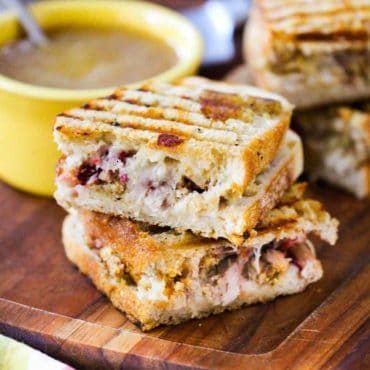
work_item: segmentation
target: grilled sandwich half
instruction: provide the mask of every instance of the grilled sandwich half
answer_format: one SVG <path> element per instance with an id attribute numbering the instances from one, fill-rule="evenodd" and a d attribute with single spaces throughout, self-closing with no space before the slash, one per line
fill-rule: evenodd
<path id="1" fill-rule="evenodd" d="M 297 128 L 303 137 L 307 171 L 313 179 L 321 178 L 336 186 L 343 188 L 361 198 L 370 196 L 370 103 L 360 103 L 346 106 L 341 105 L 300 112 L 295 115 L 294 122 Z"/>
<path id="2" fill-rule="evenodd" d="M 57 168 L 57 191 L 55 195 L 59 203 L 66 208 L 81 208 L 128 217 L 141 221 L 184 230 L 188 229 L 207 237 L 219 237 L 236 238 L 255 225 L 263 212 L 267 212 L 278 198 L 295 180 L 301 171 L 302 163 L 301 144 L 299 138 L 291 132 L 286 135 L 291 115 L 291 107 L 286 100 L 254 88 L 218 83 L 199 78 L 188 78 L 175 85 L 153 83 L 137 89 L 119 89 L 110 97 L 95 100 L 79 109 L 73 109 L 58 116 L 54 130 L 55 139 L 63 155 Z"/>
<path id="3" fill-rule="evenodd" d="M 246 31 L 244 43 L 248 63 L 254 80 L 257 85 L 285 96 L 299 108 L 311 107 L 333 102 L 352 101 L 370 97 L 370 0 L 349 0 L 345 1 L 333 0 L 320 1 L 314 0 L 255 0 Z"/>
<path id="4" fill-rule="evenodd" d="M 73 211 L 65 220 L 63 230 L 63 241 L 68 258 L 85 274 L 90 277 L 96 286 L 107 295 L 115 306 L 126 313 L 129 319 L 145 331 L 162 324 L 176 324 L 183 321 L 239 308 L 245 305 L 271 300 L 278 296 L 300 292 L 309 284 L 322 277 L 322 267 L 315 255 L 315 250 L 307 235 L 311 233 L 332 244 L 336 241 L 338 222 L 327 213 L 319 202 L 302 198 L 305 184 L 298 184 L 285 194 L 278 206 L 268 213 L 264 220 L 246 236 L 240 247 L 225 240 L 204 239 L 189 232 L 179 232 L 121 218 L 88 211 Z"/>

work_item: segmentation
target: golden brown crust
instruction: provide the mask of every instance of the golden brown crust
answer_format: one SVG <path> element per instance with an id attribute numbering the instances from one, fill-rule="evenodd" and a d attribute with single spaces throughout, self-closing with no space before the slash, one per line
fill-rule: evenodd
<path id="1" fill-rule="evenodd" d="M 367 185 L 366 192 L 367 196 L 370 196 L 370 164 L 367 164 L 365 168 L 366 174 L 365 176 L 367 180 Z"/>
<path id="2" fill-rule="evenodd" d="M 360 187 L 360 190 L 356 193 L 354 194 L 359 198 L 370 198 L 370 163 L 364 163 L 362 167 L 357 170 L 362 174 L 362 177 L 363 181 Z M 352 190 L 350 189 L 346 189 L 350 191 Z"/>
<path id="3" fill-rule="evenodd" d="M 106 268 L 94 253 L 90 251 L 87 247 L 83 248 L 83 241 L 73 238 L 71 234 L 65 230 L 68 224 L 64 223 L 63 242 L 66 254 L 69 260 L 78 266 L 79 270 L 90 278 L 98 289 L 109 297 L 114 306 L 125 312 L 129 319 L 141 327 L 141 323 L 137 321 L 137 318 L 143 316 L 142 312 L 143 308 L 133 291 L 122 284 L 119 284 L 110 278 Z M 141 329 L 146 330 L 145 325 Z M 122 299 L 123 295 L 126 299 Z M 148 326 L 148 330 L 152 329 Z"/>
<path id="4" fill-rule="evenodd" d="M 288 161 L 286 166 L 282 167 L 271 180 L 268 185 L 263 196 L 255 201 L 254 205 L 244 214 L 244 230 L 249 230 L 265 217 L 268 212 L 279 202 L 279 200 L 294 182 L 302 171 L 303 159 L 303 152 L 301 146 L 299 150 L 292 153 L 292 158 Z M 242 243 L 242 238 L 236 234 L 234 238 L 230 237 L 228 238 L 236 244 Z"/>
<path id="5" fill-rule="evenodd" d="M 245 60 L 251 68 L 249 68 L 249 74 L 253 82 L 258 86 L 265 88 L 262 79 L 260 82 L 257 72 L 264 69 L 267 62 L 267 58 L 273 48 L 272 35 L 268 28 L 266 21 L 263 17 L 261 10 L 258 6 L 253 3 L 250 12 L 249 18 L 246 24 L 243 39 L 243 49 Z"/>
<path id="6" fill-rule="evenodd" d="M 79 214 L 84 224 L 86 235 L 88 235 L 88 242 L 92 248 L 108 245 L 112 246 L 119 257 L 133 274 L 140 273 L 149 263 L 154 263 L 163 256 L 163 251 L 168 248 L 169 253 L 173 253 L 175 259 L 176 249 L 180 250 L 185 248 L 194 247 L 199 244 L 206 245 L 208 241 L 189 232 L 179 233 L 163 228 L 129 220 L 127 219 L 95 212 L 80 210 Z M 208 243 L 215 243 L 211 239 Z"/>

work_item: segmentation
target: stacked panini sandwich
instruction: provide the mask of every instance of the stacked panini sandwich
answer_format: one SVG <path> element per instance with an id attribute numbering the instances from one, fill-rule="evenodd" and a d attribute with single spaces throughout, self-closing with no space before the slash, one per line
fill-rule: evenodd
<path id="1" fill-rule="evenodd" d="M 322 269 L 308 236 L 310 232 L 333 245 L 337 236 L 337 221 L 327 213 L 319 202 L 303 198 L 304 184 L 294 184 L 301 172 L 303 163 L 301 142 L 298 136 L 289 130 L 292 107 L 284 98 L 252 87 L 231 85 L 190 76 L 175 84 L 149 83 L 137 88 L 120 88 L 108 97 L 94 100 L 80 108 L 67 111 L 57 117 L 54 129 L 55 139 L 63 155 L 57 167 L 55 199 L 69 212 L 63 227 L 63 241 L 68 258 L 136 324 L 143 330 L 149 330 L 161 324 L 172 324 L 272 299 L 277 296 L 299 292 L 322 276 Z"/>
<path id="2" fill-rule="evenodd" d="M 309 0 L 254 0 L 244 39 L 245 52 L 253 82 L 258 86 L 281 94 L 295 104 L 299 112 L 295 115 L 294 120 L 304 140 L 307 169 L 313 178 L 321 178 L 350 191 L 359 197 L 370 196 L 370 115 L 369 111 L 370 87 L 370 0 L 325 1 Z"/>

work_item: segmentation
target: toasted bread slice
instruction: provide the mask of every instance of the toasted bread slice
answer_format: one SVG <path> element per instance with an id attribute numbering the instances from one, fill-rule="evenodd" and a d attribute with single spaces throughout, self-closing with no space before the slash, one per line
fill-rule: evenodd
<path id="1" fill-rule="evenodd" d="M 306 108 L 334 102 L 353 101 L 370 97 L 370 4 L 367 0 L 331 1 L 319 2 L 315 0 L 294 2 L 283 0 L 256 0 L 245 32 L 244 49 L 253 79 L 258 86 L 282 94 L 299 108 Z"/>
<path id="2" fill-rule="evenodd" d="M 370 193 L 370 103 L 363 103 L 350 106 L 341 105 L 307 111 L 303 111 L 296 114 L 294 119 L 297 129 L 303 135 L 306 161 L 306 168 L 312 179 L 323 179 L 334 185 L 345 189 L 360 198 L 369 197 Z"/>
<path id="3" fill-rule="evenodd" d="M 63 241 L 68 258 L 84 273 L 89 276 L 97 287 L 106 294 L 115 306 L 125 312 L 130 319 L 143 330 L 149 330 L 161 324 L 175 324 L 193 318 L 205 317 L 211 314 L 239 308 L 244 305 L 268 301 L 280 295 L 292 294 L 301 291 L 309 284 L 319 279 L 322 274 L 321 263 L 316 259 L 313 247 L 306 234 L 313 233 L 333 244 L 336 239 L 338 223 L 316 201 L 300 199 L 302 186 L 298 187 L 285 196 L 282 203 L 268 214 L 263 223 L 253 230 L 240 247 L 226 241 L 200 238 L 190 233 L 181 233 L 107 215 L 87 211 L 73 212 L 63 223 Z"/>
<path id="4" fill-rule="evenodd" d="M 240 87 L 194 77 L 185 79 L 175 85 L 160 83 L 147 84 L 137 89 L 120 88 L 107 98 L 93 100 L 79 109 L 73 109 L 61 114 L 57 117 L 54 129 L 55 139 L 63 154 L 68 156 L 78 151 L 87 157 L 104 145 L 109 147 L 114 143 L 115 149 L 124 152 L 145 153 L 151 157 L 178 163 L 178 169 L 183 177 L 189 180 L 202 190 L 215 186 L 222 190 L 225 196 L 242 194 L 245 188 L 273 159 L 289 126 L 291 116 L 292 106 L 284 99 L 252 87 Z"/>
<path id="5" fill-rule="evenodd" d="M 302 171 L 303 163 L 301 141 L 297 135 L 289 130 L 277 155 L 268 168 L 256 177 L 254 182 L 244 189 L 244 194 L 239 197 L 227 197 L 215 186 L 203 191 L 189 180 L 184 181 L 179 163 L 165 158 L 152 155 L 144 148 L 131 157 L 127 156 L 124 163 L 111 156 L 112 149 L 106 154 L 104 150 L 97 149 L 103 153 L 105 159 L 99 164 L 99 178 L 92 183 L 81 184 L 78 180 L 85 172 L 92 172 L 90 167 L 85 166 L 86 157 L 78 151 L 73 153 L 61 162 L 58 169 L 56 199 L 66 209 L 79 208 L 126 217 L 156 225 L 167 226 L 183 231 L 190 230 L 203 236 L 216 238 L 223 237 L 238 243 L 244 233 L 254 227 L 260 218 L 274 206 L 281 196 L 294 182 Z M 110 171 L 123 171 L 128 175 L 125 185 L 118 181 L 107 183 L 100 183 L 100 179 L 108 178 Z M 89 162 L 95 161 L 94 157 L 90 157 Z M 116 147 L 114 142 L 111 147 Z"/>

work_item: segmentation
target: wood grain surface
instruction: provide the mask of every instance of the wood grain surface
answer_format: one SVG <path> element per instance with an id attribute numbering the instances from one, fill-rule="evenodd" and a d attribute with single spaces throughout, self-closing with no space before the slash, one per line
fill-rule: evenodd
<path id="1" fill-rule="evenodd" d="M 318 244 L 319 256 L 322 260 L 325 272 L 324 278 L 301 294 L 281 298 L 264 305 L 257 305 L 237 311 L 190 322 L 173 327 L 162 327 L 144 335 L 119 312 L 65 258 L 60 239 L 61 222 L 65 214 L 52 200 L 34 197 L 17 191 L 0 183 L 1 222 L 0 227 L 0 332 L 28 343 L 55 357 L 78 367 L 107 369 L 120 368 L 198 368 L 309 369 L 329 368 L 362 369 L 370 368 L 370 278 L 369 255 L 370 233 L 370 206 L 368 201 L 359 201 L 346 194 L 323 185 L 311 186 L 310 194 L 323 201 L 327 207 L 341 222 L 339 243 L 334 247 Z"/>

